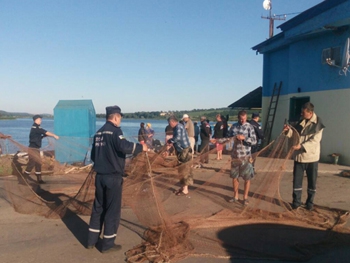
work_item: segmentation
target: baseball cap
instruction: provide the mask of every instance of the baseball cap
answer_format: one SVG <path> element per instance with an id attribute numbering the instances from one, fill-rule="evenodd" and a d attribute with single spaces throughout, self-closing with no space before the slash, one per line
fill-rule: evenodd
<path id="1" fill-rule="evenodd" d="M 124 115 L 121 113 L 121 109 L 120 107 L 115 105 L 116 106 L 110 106 L 106 107 L 106 115 L 109 116 L 109 115 L 117 113 L 121 115 L 122 116 Z"/>

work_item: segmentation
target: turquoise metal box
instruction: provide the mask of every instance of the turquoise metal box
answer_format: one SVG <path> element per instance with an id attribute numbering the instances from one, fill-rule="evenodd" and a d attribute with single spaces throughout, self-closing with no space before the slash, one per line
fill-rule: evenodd
<path id="1" fill-rule="evenodd" d="M 61 138 L 56 142 L 55 155 L 56 160 L 62 163 L 85 163 L 90 161 L 90 151 L 93 137 L 96 131 L 96 115 L 92 100 L 60 100 L 54 108 L 54 133 Z"/>

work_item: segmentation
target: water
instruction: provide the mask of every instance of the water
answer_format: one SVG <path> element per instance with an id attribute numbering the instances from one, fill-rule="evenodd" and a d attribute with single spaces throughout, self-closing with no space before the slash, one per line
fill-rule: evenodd
<path id="1" fill-rule="evenodd" d="M 141 122 L 147 123 L 151 123 L 152 128 L 155 132 L 154 139 L 159 139 L 163 144 L 165 140 L 165 128 L 168 124 L 166 120 L 158 120 L 136 119 L 123 119 L 121 123 L 121 128 L 123 132 L 125 137 L 130 141 L 137 142 L 137 137 Z M 28 147 L 29 141 L 29 135 L 31 127 L 33 123 L 32 119 L 24 118 L 26 119 L 4 120 L 0 120 L 0 132 L 7 135 L 11 135 L 12 139 Z M 54 132 L 54 119 L 47 119 L 43 118 L 42 121 L 41 127 L 47 131 Z M 105 123 L 105 119 L 98 119 L 96 122 L 96 131 Z M 47 140 L 43 139 L 43 147 L 46 147 Z"/>

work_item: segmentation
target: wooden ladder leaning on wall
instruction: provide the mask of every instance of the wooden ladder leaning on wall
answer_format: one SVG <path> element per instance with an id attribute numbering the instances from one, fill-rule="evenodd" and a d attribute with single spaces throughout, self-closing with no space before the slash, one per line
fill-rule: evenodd
<path id="1" fill-rule="evenodd" d="M 277 83 L 275 83 L 271 97 L 270 104 L 268 109 L 266 121 L 264 127 L 264 140 L 263 145 L 265 146 L 269 144 L 271 139 L 271 135 L 275 118 L 276 111 L 277 109 L 280 92 L 280 91 L 282 87 L 282 82 L 281 80 L 279 86 L 277 86 Z"/>

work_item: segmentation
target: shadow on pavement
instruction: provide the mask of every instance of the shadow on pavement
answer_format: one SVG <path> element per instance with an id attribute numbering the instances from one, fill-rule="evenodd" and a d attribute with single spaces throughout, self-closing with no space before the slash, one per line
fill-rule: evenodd
<path id="1" fill-rule="evenodd" d="M 333 262 L 348 262 L 350 255 L 349 247 L 350 243 L 350 234 L 336 232 L 329 230 L 322 230 L 288 225 L 274 224 L 250 224 L 226 228 L 219 232 L 217 236 L 222 242 L 223 246 L 231 257 L 231 262 L 237 262 L 237 259 L 263 260 L 263 262 L 273 261 L 276 262 L 276 260 L 293 262 L 308 261 L 314 259 L 318 260 L 313 262 L 329 262 L 329 258 L 323 256 L 339 249 L 345 253 L 336 253 L 338 259 Z"/>

